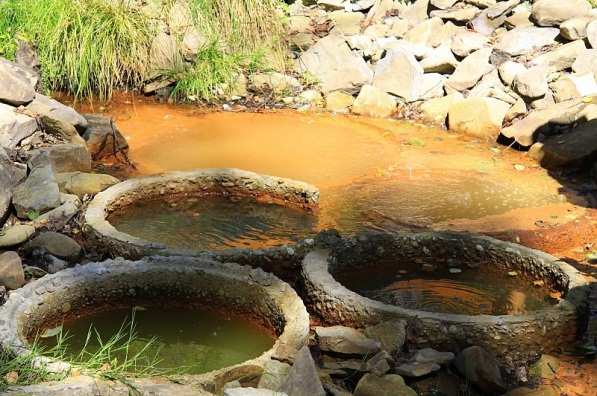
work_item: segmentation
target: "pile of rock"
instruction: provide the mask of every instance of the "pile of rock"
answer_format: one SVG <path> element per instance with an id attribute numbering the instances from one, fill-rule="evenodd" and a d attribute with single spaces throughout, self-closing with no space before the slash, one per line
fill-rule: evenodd
<path id="1" fill-rule="evenodd" d="M 94 116 L 86 117 L 55 100 L 36 92 L 39 78 L 34 69 L 0 58 L 0 251 L 19 248 L 39 231 L 50 230 L 61 231 L 77 213 L 85 196 L 94 194 L 118 182 L 113 176 L 92 173 L 92 161 L 126 150 L 126 141 L 108 119 L 102 119 Z M 42 256 L 47 264 L 44 269 L 51 272 L 58 270 L 66 265 L 63 260 L 71 261 L 78 257 L 78 244 L 66 236 L 45 232 L 36 237 L 28 248 L 21 249 L 22 253 L 33 254 L 42 251 Z M 0 285 L 13 289 L 22 286 L 25 280 L 20 256 L 13 251 L 0 254 Z M 55 251 L 56 246 L 58 250 L 69 248 L 72 253 L 64 254 Z"/>
<path id="2" fill-rule="evenodd" d="M 389 0 L 299 0 L 290 7 L 290 40 L 296 51 L 298 71 L 317 80 L 330 111 L 386 117 L 405 107 L 416 108 L 426 121 L 445 125 L 451 130 L 495 141 L 500 134 L 526 147 L 541 142 L 532 152 L 547 167 L 578 165 L 597 155 L 597 137 L 593 120 L 597 118 L 597 11 L 585 0 L 535 0 L 532 4 L 518 0 L 417 0 L 410 4 Z"/>

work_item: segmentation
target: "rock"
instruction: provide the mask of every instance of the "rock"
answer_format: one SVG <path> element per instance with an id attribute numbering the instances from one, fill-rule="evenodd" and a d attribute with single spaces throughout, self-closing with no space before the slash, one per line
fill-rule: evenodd
<path id="1" fill-rule="evenodd" d="M 412 361 L 419 363 L 435 363 L 439 365 L 444 365 L 449 363 L 454 360 L 455 356 L 452 352 L 440 352 L 434 349 L 430 348 L 423 348 L 425 349 L 418 350 L 413 357 Z"/>
<path id="2" fill-rule="evenodd" d="M 35 48 L 31 42 L 18 38 L 17 39 L 17 49 L 15 55 L 15 60 L 16 64 L 22 67 L 27 70 L 30 74 L 30 78 L 33 77 L 32 84 L 37 85 L 37 80 L 39 79 L 39 75 L 40 64 L 38 56 Z M 34 84 L 33 81 L 36 81 Z"/>
<path id="3" fill-rule="evenodd" d="M 498 36 L 498 39 L 494 48 L 511 56 L 517 56 L 531 53 L 533 51 L 548 45 L 554 44 L 554 40 L 559 34 L 559 29 L 551 28 L 527 27 L 519 27 L 506 32 Z"/>
<path id="4" fill-rule="evenodd" d="M 4 248 L 11 247 L 21 244 L 27 241 L 35 232 L 35 228 L 29 225 L 16 224 L 11 227 L 0 232 L 0 248 Z"/>
<path id="5" fill-rule="evenodd" d="M 409 377 L 420 377 L 424 376 L 441 369 L 441 366 L 436 363 L 432 362 L 421 363 L 415 362 L 410 363 L 405 363 L 400 365 L 395 369 L 396 373 L 402 376 Z"/>
<path id="6" fill-rule="evenodd" d="M 511 28 L 524 27 L 528 27 L 534 25 L 531 19 L 531 11 L 523 5 L 514 9 L 514 11 L 512 15 L 506 18 L 505 25 Z"/>
<path id="7" fill-rule="evenodd" d="M 437 124 L 444 126 L 447 118 L 450 107 L 456 103 L 464 99 L 463 95 L 459 92 L 455 92 L 455 93 L 439 98 L 430 99 L 421 103 L 419 109 L 424 120 L 430 123 Z"/>
<path id="8" fill-rule="evenodd" d="M 456 68 L 454 72 L 447 81 L 446 85 L 457 91 L 463 91 L 472 87 L 486 74 L 492 71 L 495 68 L 489 64 L 489 60 L 492 50 L 489 48 L 483 48 L 473 53 L 463 60 Z"/>
<path id="9" fill-rule="evenodd" d="M 473 5 L 480 8 L 487 8 L 496 4 L 497 0 L 465 0 L 465 3 Z"/>
<path id="10" fill-rule="evenodd" d="M 522 0 L 510 0 L 508 1 L 504 1 L 498 2 L 493 6 L 489 7 L 487 10 L 487 14 L 488 18 L 493 19 L 497 19 L 501 16 L 508 13 L 514 9 Z"/>
<path id="11" fill-rule="evenodd" d="M 428 19 L 429 0 L 416 0 L 414 3 L 409 5 L 400 12 L 400 16 L 405 19 L 408 20 L 411 25 L 415 25 L 420 23 Z"/>
<path id="12" fill-rule="evenodd" d="M 430 43 L 435 40 L 436 37 L 441 34 L 441 31 L 444 25 L 443 21 L 439 18 L 432 18 L 418 24 L 405 33 L 404 39 L 410 43 L 419 44 L 430 46 Z"/>
<path id="13" fill-rule="evenodd" d="M 148 80 L 151 80 L 163 74 L 164 70 L 176 70 L 181 66 L 183 61 L 177 40 L 175 37 L 164 32 L 161 32 L 156 35 L 151 43 L 148 64 L 149 75 Z"/>
<path id="14" fill-rule="evenodd" d="M 545 379 L 550 380 L 554 379 L 559 368 L 560 363 L 558 358 L 550 355 L 542 355 L 540 359 L 529 367 L 529 376 L 532 378 L 543 380 Z"/>
<path id="15" fill-rule="evenodd" d="M 424 73 L 423 69 L 412 54 L 404 50 L 397 49 L 388 52 L 385 57 L 378 62 L 375 67 L 372 85 L 386 92 L 400 97 L 409 102 L 418 100 L 419 96 L 419 85 Z"/>
<path id="16" fill-rule="evenodd" d="M 192 61 L 196 56 L 200 52 L 198 51 L 208 43 L 208 39 L 193 26 L 191 26 L 184 34 L 181 45 L 181 50 L 183 55 L 185 59 Z"/>
<path id="17" fill-rule="evenodd" d="M 66 261 L 60 259 L 51 255 L 47 255 L 46 260 L 47 258 L 47 265 L 48 273 L 52 274 L 63 270 L 69 267 L 69 263 Z"/>
<path id="18" fill-rule="evenodd" d="M 258 385 L 258 388 L 264 388 L 276 391 L 281 388 L 287 377 L 290 371 L 291 367 L 289 364 L 277 361 L 278 360 L 268 360 L 265 364 L 263 373 L 260 378 Z"/>
<path id="19" fill-rule="evenodd" d="M 565 1 L 557 0 L 538 0 L 533 3 L 532 10 L 532 17 L 539 26 L 558 26 L 563 22 L 572 18 L 588 15 L 591 10 L 591 5 L 585 0 L 569 0 Z"/>
<path id="20" fill-rule="evenodd" d="M 491 12 L 492 7 L 484 10 L 480 13 L 471 21 L 469 23 L 474 31 L 487 36 L 491 35 L 499 28 L 503 25 L 506 19 L 506 14 L 501 15 L 495 18 L 491 18 L 488 16 Z M 505 4 L 503 3 L 497 3 L 500 4 Z"/>
<path id="21" fill-rule="evenodd" d="M 281 387 L 279 391 L 286 393 L 289 396 L 325 396 L 325 391 L 319 378 L 316 367 L 308 347 L 304 346 L 297 354 L 293 365 L 289 372 L 287 379 Z"/>
<path id="22" fill-rule="evenodd" d="M 25 284 L 25 278 L 21 259 L 16 252 L 11 251 L 0 254 L 0 285 L 2 285 L 9 289 L 17 289 L 21 287 Z"/>
<path id="23" fill-rule="evenodd" d="M 379 376 L 382 376 L 388 372 L 391 368 L 391 364 L 393 364 L 394 360 L 387 351 L 380 351 L 370 359 L 366 363 L 365 367 L 366 371 Z"/>
<path id="24" fill-rule="evenodd" d="M 393 354 L 402 349 L 403 346 L 406 340 L 406 321 L 400 320 L 395 320 L 391 321 L 385 321 L 375 325 L 365 328 L 364 334 L 368 337 L 379 342 L 383 350 Z"/>
<path id="25" fill-rule="evenodd" d="M 308 72 L 317 78 L 320 82 L 322 91 L 325 93 L 338 90 L 342 90 L 351 93 L 359 90 L 361 86 L 370 82 L 373 76 L 373 72 L 361 57 L 351 52 L 348 46 L 344 40 L 337 36 L 332 35 L 323 38 L 301 55 L 298 61 L 298 67 L 300 72 Z M 342 68 L 337 66 L 342 64 Z"/>
<path id="26" fill-rule="evenodd" d="M 376 38 L 381 38 L 385 37 L 389 35 L 389 26 L 379 23 L 380 24 L 375 24 L 367 27 L 363 33 L 365 35 L 369 37 Z"/>
<path id="27" fill-rule="evenodd" d="M 508 86 L 512 85 L 516 77 L 520 73 L 528 71 L 522 64 L 512 61 L 506 61 L 500 65 L 498 69 L 501 80 Z"/>
<path id="28" fill-rule="evenodd" d="M 41 164 L 49 162 L 53 170 L 57 173 L 81 171 L 91 171 L 91 157 L 87 147 L 73 144 L 60 144 L 31 151 L 29 163 L 29 168 L 34 168 Z"/>
<path id="29" fill-rule="evenodd" d="M 44 116 L 73 125 L 79 132 L 83 132 L 87 128 L 88 124 L 86 119 L 71 107 L 66 106 L 59 102 L 53 99 L 38 93 L 37 93 L 33 101 L 26 106 L 26 109 L 40 116 Z"/>
<path id="30" fill-rule="evenodd" d="M 409 27 L 408 21 L 401 19 L 397 19 L 392 22 L 392 23 L 388 32 L 388 35 L 400 38 L 404 37 L 406 33 L 410 30 L 410 25 Z"/>
<path id="31" fill-rule="evenodd" d="M 365 17 L 361 12 L 355 12 L 335 11 L 328 14 L 333 23 L 333 27 L 331 33 L 342 35 L 352 35 L 359 34 L 361 30 L 361 25 Z"/>
<path id="32" fill-rule="evenodd" d="M 238 387 L 236 388 L 229 388 L 224 390 L 224 396 L 290 396 L 285 393 L 281 392 L 277 392 L 267 389 L 262 389 L 247 387 Z"/>
<path id="33" fill-rule="evenodd" d="M 482 348 L 477 346 L 471 346 L 460 352 L 456 358 L 455 363 L 456 368 L 465 378 L 485 392 L 492 394 L 495 393 L 503 393 L 506 389 L 498 363 L 494 356 Z"/>
<path id="34" fill-rule="evenodd" d="M 563 37 L 570 41 L 576 40 L 583 39 L 587 37 L 587 27 L 589 23 L 597 18 L 590 16 L 582 16 L 578 17 L 572 18 L 564 22 L 560 26 L 560 32 Z"/>
<path id="35" fill-rule="evenodd" d="M 83 136 L 87 144 L 87 147 L 94 161 L 113 156 L 117 153 L 128 150 L 128 144 L 126 140 L 115 124 L 110 118 L 98 115 L 86 114 L 85 117 L 89 125 Z"/>
<path id="36" fill-rule="evenodd" d="M 329 11 L 330 10 L 340 10 L 344 9 L 344 0 L 318 0 L 317 3 L 320 6 L 324 9 Z"/>
<path id="37" fill-rule="evenodd" d="M 44 134 L 52 137 L 63 143 L 70 143 L 86 147 L 86 144 L 84 140 L 79 134 L 75 127 L 71 124 L 63 121 L 46 116 L 41 116 L 38 120 Z"/>
<path id="38" fill-rule="evenodd" d="M 480 11 L 477 7 L 463 7 L 461 8 L 455 8 L 443 10 L 436 10 L 431 12 L 430 15 L 432 17 L 438 17 L 444 20 L 448 20 L 453 21 L 459 23 L 465 23 L 473 19 Z"/>
<path id="39" fill-rule="evenodd" d="M 482 48 L 488 43 L 488 37 L 479 33 L 472 31 L 465 30 L 457 33 L 452 39 L 451 45 L 451 49 L 456 56 L 465 57 L 469 55 L 469 54 Z"/>
<path id="40" fill-rule="evenodd" d="M 556 102 L 560 102 L 583 97 L 597 95 L 597 82 L 595 81 L 595 77 L 593 73 L 586 73 L 584 74 L 574 74 L 566 75 L 550 85 L 551 90 L 554 92 L 554 98 Z"/>
<path id="41" fill-rule="evenodd" d="M 25 245 L 25 251 L 29 254 L 36 249 L 41 249 L 52 255 L 65 260 L 72 261 L 76 260 L 81 256 L 82 250 L 78 243 L 68 236 L 55 232 L 43 232 L 40 234 Z"/>
<path id="42" fill-rule="evenodd" d="M 61 192 L 76 195 L 80 198 L 87 194 L 94 195 L 119 182 L 119 180 L 112 176 L 104 174 L 100 174 L 77 172 L 70 172 L 66 173 L 60 173 L 55 176 Z"/>
<path id="43" fill-rule="evenodd" d="M 354 114 L 365 115 L 373 117 L 388 117 L 396 110 L 396 102 L 392 97 L 382 90 L 370 85 L 364 85 L 352 106 L 352 111 Z"/>
<path id="44" fill-rule="evenodd" d="M 560 396 L 561 392 L 552 386 L 548 385 L 540 385 L 537 387 L 532 389 L 523 387 L 517 388 L 510 391 L 504 394 L 503 396 Z"/>
<path id="45" fill-rule="evenodd" d="M 586 51 L 586 48 L 583 40 L 578 40 L 559 47 L 554 50 L 534 58 L 530 61 L 531 65 L 544 66 L 548 68 L 548 70 L 552 72 L 559 71 L 570 68 L 579 55 Z"/>
<path id="46" fill-rule="evenodd" d="M 505 117 L 505 122 L 510 122 L 519 117 L 526 115 L 528 110 L 526 104 L 522 98 L 518 98 L 517 100 L 512 106 L 509 110 Z"/>
<path id="47" fill-rule="evenodd" d="M 499 134 L 504 118 L 510 107 L 510 105 L 502 101 L 492 98 L 473 97 L 462 100 L 450 107 L 448 115 L 449 125 L 449 130 L 491 140 L 495 140 Z"/>
<path id="48" fill-rule="evenodd" d="M 422 76 L 418 90 L 418 100 L 425 100 L 434 98 L 443 97 L 445 93 L 444 87 L 446 79 L 442 74 L 436 73 L 426 73 Z"/>
<path id="49" fill-rule="evenodd" d="M 78 210 L 82 204 L 78 197 L 76 195 L 66 194 L 60 194 L 60 206 L 41 215 L 32 222 L 34 227 L 37 229 L 42 228 L 52 230 L 61 230 L 78 212 Z"/>
<path id="50" fill-rule="evenodd" d="M 17 213 L 17 217 L 26 219 L 37 215 L 60 206 L 60 195 L 58 185 L 55 179 L 54 173 L 49 165 L 34 167 L 25 182 L 15 188 L 12 201 Z"/>
<path id="51" fill-rule="evenodd" d="M 459 1 L 457 0 L 431 0 L 431 4 L 435 7 L 439 9 L 444 10 L 450 8 L 456 3 Z"/>
<path id="52" fill-rule="evenodd" d="M 548 169 L 553 169 L 567 167 L 580 167 L 589 163 L 597 154 L 597 133 L 595 133 L 597 126 L 597 119 L 580 124 L 566 134 L 553 136 L 546 139 L 541 150 L 540 165 Z"/>
<path id="53" fill-rule="evenodd" d="M 458 62 L 454 56 L 449 46 L 443 45 L 432 50 L 421 60 L 420 65 L 424 70 L 425 73 L 443 73 L 448 74 L 453 72 L 458 64 Z"/>
<path id="54" fill-rule="evenodd" d="M 588 49 L 581 52 L 576 59 L 572 65 L 572 69 L 574 72 L 580 74 L 593 73 L 597 79 L 597 49 Z"/>
<path id="55" fill-rule="evenodd" d="M 323 351 L 349 355 L 373 355 L 379 351 L 381 346 L 379 342 L 366 337 L 360 332 L 352 328 L 341 326 L 333 326 L 331 327 L 315 327 L 315 332 L 319 342 L 320 349 Z"/>
<path id="56" fill-rule="evenodd" d="M 339 113 L 347 113 L 355 100 L 353 96 L 347 93 L 340 91 L 336 91 L 329 93 L 326 97 L 326 109 L 329 111 Z"/>
<path id="57" fill-rule="evenodd" d="M 517 93 L 527 98 L 538 98 L 544 96 L 547 92 L 548 88 L 547 77 L 547 68 L 538 66 L 517 73 L 513 82 L 513 87 Z"/>
<path id="58" fill-rule="evenodd" d="M 287 95 L 296 93 L 302 86 L 296 78 L 277 72 L 270 72 L 268 73 L 257 73 L 249 76 L 249 80 L 251 88 L 259 92 L 264 91 L 273 91 L 276 95 L 285 94 Z"/>
<path id="59" fill-rule="evenodd" d="M 568 124 L 576 121 L 579 113 L 586 106 L 578 99 L 572 100 L 550 105 L 543 109 L 531 112 L 524 118 L 515 122 L 510 126 L 502 130 L 502 133 L 505 137 L 514 139 L 523 146 L 530 146 L 534 143 L 536 134 L 540 128 L 547 126 L 551 123 L 562 124 Z"/>
<path id="60" fill-rule="evenodd" d="M 360 380 L 357 385 L 354 392 L 354 396 L 416 396 L 417 394 L 413 389 L 407 386 L 401 376 L 393 374 L 385 375 L 382 378 L 373 374 L 365 374 Z"/>
<path id="61" fill-rule="evenodd" d="M 592 22 L 590 22 L 587 26 L 586 32 L 587 34 L 587 39 L 592 49 L 597 49 L 597 20 L 596 20 Z"/>
<path id="62" fill-rule="evenodd" d="M 0 147 L 9 148 L 14 148 L 24 139 L 32 135 L 37 130 L 38 126 L 35 119 L 26 115 L 20 113 L 13 107 L 0 103 Z"/>
<path id="63" fill-rule="evenodd" d="M 0 57 L 0 86 L 3 88 L 0 91 L 0 102 L 16 106 L 24 105 L 32 101 L 35 96 L 35 86 L 37 83 L 37 78 L 32 77 L 33 73 L 27 71 L 27 70 L 13 62 Z"/>

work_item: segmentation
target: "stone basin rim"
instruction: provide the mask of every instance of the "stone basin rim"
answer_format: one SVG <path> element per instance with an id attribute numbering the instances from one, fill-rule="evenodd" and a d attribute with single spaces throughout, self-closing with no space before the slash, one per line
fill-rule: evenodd
<path id="1" fill-rule="evenodd" d="M 512 260 L 514 266 L 528 262 L 553 274 L 566 294 L 558 303 L 551 307 L 518 315 L 476 315 L 452 314 L 410 309 L 385 303 L 365 297 L 347 288 L 334 278 L 330 266 L 334 265 L 335 244 L 325 248 L 311 250 L 303 259 L 300 278 L 301 287 L 312 310 L 325 320 L 327 325 L 344 325 L 356 327 L 363 327 L 389 320 L 399 319 L 415 322 L 424 335 L 420 339 L 416 337 L 409 341 L 421 346 L 436 345 L 441 348 L 458 342 L 449 339 L 456 334 L 461 344 L 489 346 L 499 356 L 507 353 L 508 341 L 514 342 L 514 338 L 530 329 L 537 340 L 531 343 L 537 351 L 542 341 L 558 334 L 542 334 L 541 329 L 562 330 L 567 326 L 575 328 L 571 323 L 577 320 L 578 312 L 586 306 L 589 282 L 572 266 L 546 253 L 486 236 L 467 233 L 437 231 L 439 232 L 400 233 L 394 234 L 373 232 L 362 234 L 372 239 L 363 242 L 362 235 L 343 239 L 337 243 L 356 247 L 369 243 L 374 244 L 377 237 L 387 240 L 397 241 L 397 246 L 415 243 L 419 250 L 437 243 L 461 241 L 469 247 L 469 253 L 475 253 L 475 247 L 479 246 L 486 252 L 500 252 Z M 554 349 L 547 345 L 545 350 Z M 550 340 L 551 345 L 558 340 Z"/>
<path id="2" fill-rule="evenodd" d="M 126 200 L 130 203 L 167 194 L 186 193 L 199 193 L 209 187 L 216 187 L 226 192 L 232 191 L 247 195 L 256 194 L 265 194 L 282 202 L 309 210 L 316 210 L 319 200 L 319 189 L 307 183 L 286 178 L 259 174 L 254 172 L 233 168 L 208 168 L 189 171 L 175 171 L 125 180 L 97 194 L 89 204 L 84 215 L 85 222 L 84 229 L 86 236 L 95 241 L 98 247 L 109 250 L 112 255 L 133 259 L 139 259 L 146 256 L 158 255 L 171 256 L 200 256 L 212 253 L 208 250 L 194 250 L 173 248 L 161 243 L 142 239 L 118 230 L 106 219 L 115 206 Z M 217 260 L 228 261 L 249 252 L 259 252 L 263 255 L 274 255 L 285 249 L 288 244 L 269 248 L 257 249 L 231 248 L 214 252 Z M 127 207 L 126 203 L 121 207 Z"/>
<path id="3" fill-rule="evenodd" d="M 231 305 L 238 304 L 239 296 L 247 295 L 245 310 L 256 309 L 255 316 L 264 310 L 274 310 L 272 321 L 282 327 L 276 331 L 275 341 L 272 347 L 257 357 L 237 364 L 201 374 L 185 374 L 183 378 L 193 384 L 218 388 L 235 376 L 247 371 L 263 369 L 266 362 L 272 359 L 286 361 L 292 361 L 296 352 L 308 342 L 309 326 L 309 316 L 301 299 L 290 286 L 275 276 L 260 269 L 231 263 L 222 263 L 203 258 L 176 256 L 156 256 L 137 261 L 129 261 L 121 258 L 77 266 L 43 277 L 13 292 L 6 303 L 0 309 L 0 346 L 15 354 L 26 354 L 30 352 L 27 334 L 35 326 L 27 323 L 41 310 L 34 322 L 56 315 L 64 314 L 64 294 L 74 293 L 79 298 L 79 293 L 93 299 L 94 288 L 103 285 L 106 292 L 106 304 L 120 292 L 125 298 L 133 287 L 146 287 L 151 284 L 162 287 L 175 280 L 183 282 L 205 282 L 216 280 L 221 285 L 205 292 L 206 288 L 197 288 L 198 298 L 208 298 L 216 294 L 228 284 L 234 284 L 225 291 L 237 294 L 230 295 Z M 40 362 L 68 367 L 68 363 L 43 358 Z M 261 298 L 268 300 L 263 302 L 263 307 L 254 307 L 255 300 Z M 124 275 L 128 282 L 125 286 L 120 280 Z M 73 302 L 67 299 L 66 305 Z M 206 297 L 200 293 L 208 293 Z"/>

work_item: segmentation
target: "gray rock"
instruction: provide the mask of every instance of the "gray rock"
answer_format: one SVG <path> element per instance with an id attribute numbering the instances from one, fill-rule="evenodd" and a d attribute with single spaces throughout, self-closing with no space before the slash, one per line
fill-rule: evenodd
<path id="1" fill-rule="evenodd" d="M 586 48 L 583 40 L 579 40 L 563 45 L 551 51 L 536 57 L 530 61 L 531 65 L 542 66 L 547 67 L 549 71 L 553 72 L 568 69 L 571 67 L 579 55 L 586 51 Z"/>
<path id="2" fill-rule="evenodd" d="M 11 251 L 0 254 L 0 285 L 2 285 L 9 289 L 17 289 L 21 287 L 25 284 L 25 278 L 21 259 L 16 252 Z"/>
<path id="3" fill-rule="evenodd" d="M 440 352 L 434 349 L 430 348 L 423 348 L 425 349 L 418 350 L 413 357 L 412 361 L 419 363 L 435 363 L 440 365 L 444 365 L 449 363 L 454 360 L 455 356 L 452 352 Z"/>
<path id="4" fill-rule="evenodd" d="M 364 334 L 368 337 L 379 342 L 383 350 L 387 351 L 392 354 L 394 354 L 401 350 L 406 340 L 406 321 L 398 320 L 393 321 L 385 321 L 373 326 L 368 327 L 364 330 Z"/>
<path id="5" fill-rule="evenodd" d="M 492 394 L 497 393 L 501 394 L 505 391 L 506 387 L 502 377 L 498 363 L 495 357 L 481 347 L 475 346 L 467 348 L 460 352 L 455 361 L 455 365 L 458 371 L 473 384 L 485 392 Z"/>
<path id="6" fill-rule="evenodd" d="M 517 56 L 530 53 L 535 50 L 555 43 L 554 39 L 559 35 L 559 29 L 551 28 L 527 27 L 519 27 L 506 32 L 498 36 L 498 39 L 494 48 L 511 56 Z"/>
<path id="7" fill-rule="evenodd" d="M 66 194 L 60 194 L 60 206 L 43 214 L 33 221 L 33 226 L 37 229 L 43 227 L 44 229 L 55 230 L 61 230 L 77 213 L 82 203 L 76 195 Z"/>
<path id="8" fill-rule="evenodd" d="M 290 371 L 291 367 L 289 364 L 277 361 L 278 360 L 270 360 L 265 363 L 264 368 L 263 374 L 261 376 L 258 384 L 258 388 L 264 388 L 276 391 L 280 389 L 285 381 Z"/>
<path id="9" fill-rule="evenodd" d="M 318 372 L 308 347 L 304 346 L 297 354 L 293 365 L 289 372 L 287 379 L 281 387 L 280 391 L 285 393 L 289 396 L 325 396 L 325 391 L 319 378 Z"/>
<path id="10" fill-rule="evenodd" d="M 424 74 L 424 70 L 412 54 L 404 50 L 397 49 L 388 52 L 385 57 L 378 62 L 375 67 L 372 85 L 386 92 L 400 97 L 409 102 L 418 100 L 420 94 L 419 89 L 419 84 Z"/>
<path id="11" fill-rule="evenodd" d="M 62 193 L 72 194 L 76 195 L 80 198 L 87 194 L 94 195 L 119 182 L 119 180 L 111 175 L 79 172 L 70 172 L 66 173 L 60 173 L 56 175 L 57 182 Z"/>
<path id="12" fill-rule="evenodd" d="M 32 135 L 38 128 L 37 123 L 35 119 L 26 115 L 19 113 L 14 107 L 0 103 L 0 147 L 9 148 L 14 148 L 24 139 Z"/>
<path id="13" fill-rule="evenodd" d="M 87 128 L 88 124 L 87 120 L 75 110 L 53 99 L 38 93 L 37 93 L 33 101 L 27 105 L 26 109 L 39 116 L 46 116 L 52 119 L 58 120 L 73 125 L 79 132 L 83 132 Z"/>
<path id="14" fill-rule="evenodd" d="M 382 376 L 390 371 L 391 367 L 394 363 L 394 360 L 387 351 L 380 351 L 370 359 L 366 363 L 365 367 L 366 371 L 379 376 Z"/>
<path id="15" fill-rule="evenodd" d="M 361 57 L 351 52 L 345 41 L 340 37 L 332 35 L 323 38 L 301 55 L 298 61 L 298 67 L 300 72 L 308 72 L 315 76 L 320 82 L 323 93 L 339 90 L 343 90 L 350 93 L 358 91 L 362 85 L 369 83 L 373 77 L 373 73 L 369 67 Z"/>
<path id="16" fill-rule="evenodd" d="M 440 370 L 441 366 L 439 364 L 432 362 L 418 363 L 420 362 L 414 362 L 410 363 L 406 363 L 399 365 L 396 369 L 396 373 L 403 376 L 408 377 L 420 377 L 425 376 L 433 372 Z"/>
<path id="17" fill-rule="evenodd" d="M 57 142 L 74 144 L 82 146 L 86 146 L 84 139 L 79 134 L 75 127 L 71 124 L 67 122 L 53 118 L 44 115 L 38 118 L 43 133 L 57 139 Z"/>
<path id="18" fill-rule="evenodd" d="M 0 91 L 0 101 L 15 106 L 24 105 L 32 101 L 35 95 L 35 86 L 37 82 L 37 78 L 32 80 L 32 73 L 13 62 L 0 58 L 0 85 L 2 88 Z"/>
<path id="19" fill-rule="evenodd" d="M 60 206 L 60 195 L 58 185 L 51 167 L 47 165 L 37 167 L 32 170 L 26 181 L 15 188 L 12 201 L 17 213 L 17 217 L 26 219 L 34 214 L 38 215 L 42 213 Z"/>
<path id="20" fill-rule="evenodd" d="M 360 380 L 357 385 L 354 392 L 354 396 L 417 396 L 417 393 L 411 388 L 406 385 L 402 377 L 398 375 L 391 374 L 380 377 L 373 374 L 365 374 Z"/>
<path id="21" fill-rule="evenodd" d="M 69 267 L 69 263 L 67 261 L 63 260 L 60 259 L 51 255 L 47 255 L 46 259 L 47 261 L 47 265 L 48 273 L 53 274 L 65 269 Z"/>
<path id="22" fill-rule="evenodd" d="M 590 163 L 594 159 L 597 154 L 597 133 L 595 133 L 597 126 L 597 119 L 580 124 L 567 133 L 547 138 L 543 143 L 539 157 L 539 161 L 542 166 L 549 169 L 553 169 L 567 167 L 580 167 Z"/>
<path id="23" fill-rule="evenodd" d="M 89 152 L 86 147 L 74 144 L 60 144 L 31 151 L 29 163 L 29 168 L 34 168 L 41 164 L 49 163 L 56 173 L 73 172 L 79 171 L 86 172 L 91 171 L 91 157 Z"/>
<path id="24" fill-rule="evenodd" d="M 7 229 L 3 230 L 0 234 L 0 248 L 4 248 L 11 247 L 21 244 L 25 242 L 35 233 L 35 229 L 33 226 L 20 224 L 16 224 Z"/>
<path id="25" fill-rule="evenodd" d="M 547 77 L 547 68 L 545 67 L 537 66 L 517 73 L 513 82 L 513 87 L 521 96 L 528 98 L 538 98 L 544 96 L 547 92 L 548 88 Z"/>
<path id="26" fill-rule="evenodd" d="M 87 144 L 87 147 L 93 160 L 98 160 L 113 156 L 117 153 L 128 150 L 128 144 L 126 140 L 115 124 L 110 118 L 98 115 L 86 114 L 85 117 L 88 122 L 88 127 L 83 136 Z"/>
<path id="27" fill-rule="evenodd" d="M 489 58 L 492 52 L 491 48 L 483 48 L 473 53 L 463 60 L 456 68 L 454 72 L 447 81 L 446 85 L 457 91 L 463 91 L 472 87 L 486 74 L 492 71 L 494 68 L 489 62 Z"/>
<path id="28" fill-rule="evenodd" d="M 30 253 L 35 249 L 41 249 L 52 255 L 69 261 L 73 261 L 80 257 L 82 252 L 82 249 L 78 243 L 68 236 L 54 232 L 43 232 L 29 242 L 25 246 L 25 250 Z"/>
<path id="29" fill-rule="evenodd" d="M 370 85 L 364 85 L 352 106 L 352 112 L 355 114 L 364 115 L 374 117 L 388 117 L 396 110 L 396 103 L 393 97 L 392 97 L 380 89 Z"/>
<path id="30" fill-rule="evenodd" d="M 532 10 L 532 17 L 539 26 L 558 26 L 563 22 L 572 18 L 588 15 L 592 7 L 586 0 L 569 0 L 565 1 L 557 0 L 538 0 L 533 3 Z"/>
<path id="31" fill-rule="evenodd" d="M 582 16 L 573 18 L 572 18 L 564 22 L 560 25 L 560 29 L 561 35 L 565 38 L 569 40 L 576 40 L 583 39 L 587 37 L 587 28 L 588 24 L 597 18 L 590 16 Z"/>
<path id="32" fill-rule="evenodd" d="M 40 64 L 38 56 L 36 50 L 33 45 L 29 42 L 25 40 L 19 38 L 17 41 L 17 49 L 15 55 L 15 62 L 20 66 L 31 72 L 34 77 L 34 79 L 39 77 L 37 75 L 40 68 Z"/>
<path id="33" fill-rule="evenodd" d="M 320 348 L 323 351 L 349 355 L 373 355 L 379 351 L 381 346 L 379 342 L 366 337 L 360 332 L 352 328 L 341 326 L 333 326 L 331 327 L 316 327 L 314 329 L 318 339 Z"/>

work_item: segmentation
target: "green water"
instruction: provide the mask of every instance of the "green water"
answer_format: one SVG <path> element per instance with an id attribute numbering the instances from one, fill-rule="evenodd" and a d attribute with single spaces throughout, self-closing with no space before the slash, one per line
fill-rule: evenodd
<path id="1" fill-rule="evenodd" d="M 267 332 L 244 319 L 227 317 L 213 312 L 194 310 L 134 307 L 134 322 L 136 339 L 130 346 L 129 357 L 142 350 L 150 339 L 155 337 L 156 341 L 144 352 L 142 361 L 151 360 L 157 356 L 158 361 L 157 368 L 195 374 L 207 372 L 243 362 L 259 356 L 274 345 L 274 340 Z M 96 330 L 104 343 L 116 334 L 124 323 L 128 332 L 131 321 L 132 308 L 102 312 L 63 323 L 63 332 L 69 337 L 66 343 L 68 356 L 76 357 L 84 347 L 90 327 Z M 97 337 L 93 335 L 85 350 L 89 352 L 97 351 L 100 344 Z M 56 342 L 56 337 L 41 339 L 46 346 L 53 346 Z M 123 353 L 117 353 L 115 358 L 123 359 Z"/>
<path id="2" fill-rule="evenodd" d="M 556 302 L 549 295 L 545 287 L 534 286 L 531 282 L 518 276 L 512 277 L 498 270 L 491 270 L 482 265 L 479 269 L 459 268 L 462 273 L 450 273 L 448 269 L 440 269 L 430 272 L 424 272 L 413 266 L 396 265 L 391 262 L 382 262 L 375 266 L 356 270 L 345 270 L 333 274 L 335 278 L 346 287 L 366 297 L 386 303 L 406 308 L 433 312 L 474 315 L 485 314 L 490 315 L 523 314 L 549 307 Z"/>

